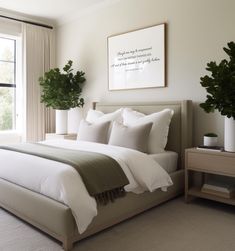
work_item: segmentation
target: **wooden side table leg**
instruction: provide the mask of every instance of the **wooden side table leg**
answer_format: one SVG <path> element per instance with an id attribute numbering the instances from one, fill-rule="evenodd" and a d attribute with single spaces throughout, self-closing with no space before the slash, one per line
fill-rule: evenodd
<path id="1" fill-rule="evenodd" d="M 194 198 L 194 197 L 190 195 L 186 195 L 188 196 L 185 196 L 185 201 L 186 203 L 190 203 Z"/>
<path id="2" fill-rule="evenodd" d="M 185 170 L 185 202 L 188 203 L 191 201 L 192 201 L 193 197 L 194 196 L 188 195 L 189 185 L 189 172 L 186 168 Z"/>
<path id="3" fill-rule="evenodd" d="M 185 202 L 189 201 L 188 200 L 188 171 L 189 170 L 185 169 Z"/>

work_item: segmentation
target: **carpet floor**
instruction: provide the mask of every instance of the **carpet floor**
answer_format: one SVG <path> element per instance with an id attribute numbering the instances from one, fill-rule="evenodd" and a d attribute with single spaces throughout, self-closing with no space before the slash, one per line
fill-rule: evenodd
<path id="1" fill-rule="evenodd" d="M 84 240 L 75 245 L 73 251 L 175 251 L 230 251 L 235 250 L 235 240 L 234 236 L 235 230 L 235 214 L 234 207 L 200 199 L 195 200 L 189 204 L 184 203 L 183 197 L 179 197 L 146 212 L 136 217 Z M 18 219 L 0 208 L 0 251 L 61 251 L 62 249 L 58 242 Z"/>

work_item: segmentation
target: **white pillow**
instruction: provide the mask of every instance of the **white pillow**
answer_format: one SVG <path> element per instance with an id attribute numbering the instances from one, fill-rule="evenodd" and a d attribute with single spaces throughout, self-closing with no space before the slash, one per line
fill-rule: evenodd
<path id="1" fill-rule="evenodd" d="M 123 108 L 121 108 L 111 113 L 106 113 L 106 114 L 100 111 L 96 110 L 94 110 L 90 109 L 87 114 L 86 121 L 88 121 L 90 123 L 95 123 L 99 122 L 112 121 L 110 122 L 116 121 L 120 123 L 122 122 L 122 116 Z"/>
<path id="2" fill-rule="evenodd" d="M 119 123 L 115 121 L 113 124 L 110 137 L 109 142 L 108 144 L 118 146 L 129 148 L 143 152 L 147 153 L 148 147 L 148 141 L 149 135 L 152 125 L 152 123 L 142 124 L 144 125 L 131 126 L 129 127 Z"/>
<path id="3" fill-rule="evenodd" d="M 77 140 L 78 139 L 80 141 L 87 141 L 105 144 L 109 143 L 108 142 L 108 134 L 110 126 L 110 121 L 105 122 L 101 122 L 92 124 L 84 120 L 83 119 L 80 123 Z"/>
<path id="4" fill-rule="evenodd" d="M 152 154 L 164 152 L 165 147 L 167 143 L 170 122 L 172 117 L 174 113 L 174 111 L 170 109 L 165 109 L 159 112 L 148 115 L 135 111 L 129 108 L 125 108 L 123 112 L 123 121 L 124 125 L 131 126 L 149 123 L 152 122 L 153 124 L 151 131 L 150 131 L 148 147 L 148 153 Z"/>
<path id="5" fill-rule="evenodd" d="M 86 117 L 86 121 L 88 121 L 90 123 L 95 123 L 98 119 L 104 115 L 104 113 L 100 111 L 91 109 L 89 109 L 89 110 Z"/>

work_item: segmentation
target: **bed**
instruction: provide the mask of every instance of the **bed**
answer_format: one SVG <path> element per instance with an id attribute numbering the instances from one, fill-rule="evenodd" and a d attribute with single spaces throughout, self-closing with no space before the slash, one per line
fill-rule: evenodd
<path id="1" fill-rule="evenodd" d="M 169 133 L 168 141 L 166 149 L 178 153 L 178 166 L 176 171 L 169 173 L 174 185 L 168 188 L 167 192 L 163 192 L 159 189 L 151 193 L 147 192 L 141 194 L 127 193 L 126 196 L 104 206 L 98 205 L 98 214 L 83 234 L 79 234 L 77 228 L 74 218 L 69 207 L 57 201 L 7 181 L 0 178 L 0 203 L 1 207 L 43 231 L 63 243 L 64 250 L 71 250 L 73 243 L 129 218 L 175 197 L 183 193 L 184 187 L 184 150 L 192 145 L 192 101 L 174 101 L 172 102 L 140 103 L 113 104 L 107 103 L 93 103 L 93 108 L 104 112 L 105 113 L 111 112 L 121 107 L 130 107 L 146 114 L 149 114 L 163 110 L 165 108 L 170 108 L 174 110 L 174 115 L 171 122 Z"/>

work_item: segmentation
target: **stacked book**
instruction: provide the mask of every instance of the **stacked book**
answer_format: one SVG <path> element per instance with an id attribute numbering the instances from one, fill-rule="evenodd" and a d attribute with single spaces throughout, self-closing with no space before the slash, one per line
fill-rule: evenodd
<path id="1" fill-rule="evenodd" d="M 220 146 L 207 146 L 201 145 L 197 147 L 197 149 L 202 150 L 215 151 L 220 152 L 224 151 L 224 148 Z"/>
<path id="2" fill-rule="evenodd" d="M 235 197 L 235 185 L 220 183 L 216 182 L 218 183 L 206 183 L 202 186 L 201 190 L 202 192 L 221 197 L 230 199 L 231 198 Z"/>

